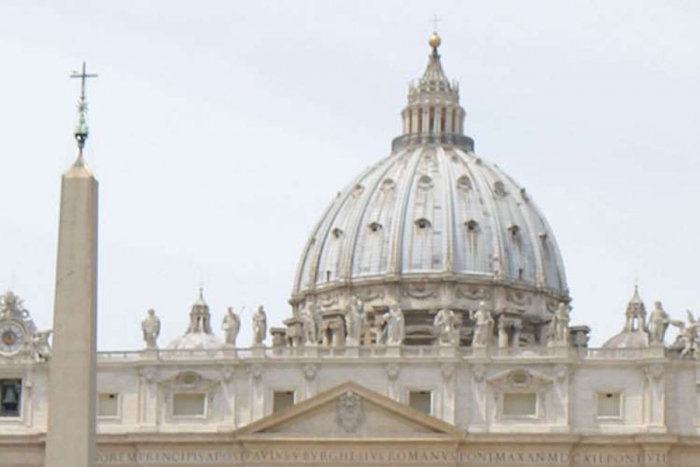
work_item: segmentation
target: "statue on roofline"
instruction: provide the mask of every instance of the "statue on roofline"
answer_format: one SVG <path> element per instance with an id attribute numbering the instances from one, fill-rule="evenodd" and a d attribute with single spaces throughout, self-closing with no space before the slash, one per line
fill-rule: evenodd
<path id="1" fill-rule="evenodd" d="M 649 316 L 648 325 L 651 344 L 664 344 L 665 335 L 670 324 L 670 319 L 668 313 L 664 312 L 661 301 L 656 301 L 655 306 Z"/>
<path id="2" fill-rule="evenodd" d="M 146 349 L 153 349 L 157 348 L 157 341 L 160 331 L 161 324 L 160 320 L 156 315 L 154 309 L 149 309 L 147 312 L 147 316 L 141 323 L 143 338 L 146 344 Z"/>
<path id="3" fill-rule="evenodd" d="M 267 320 L 266 315 L 264 309 L 262 305 L 260 305 L 257 310 L 252 316 L 253 326 L 253 344 L 257 346 L 263 345 L 267 330 Z"/>
<path id="4" fill-rule="evenodd" d="M 225 334 L 225 342 L 235 347 L 238 334 L 239 334 L 241 322 L 240 321 L 240 316 L 234 312 L 232 307 L 228 307 L 227 311 L 223 319 L 222 328 Z"/>

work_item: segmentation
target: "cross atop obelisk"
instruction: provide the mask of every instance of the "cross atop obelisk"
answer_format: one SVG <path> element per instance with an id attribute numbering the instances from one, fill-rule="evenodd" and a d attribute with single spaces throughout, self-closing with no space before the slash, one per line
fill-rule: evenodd
<path id="1" fill-rule="evenodd" d="M 88 109 L 86 97 L 86 78 L 97 78 L 98 74 L 88 74 L 86 71 L 86 63 L 83 62 L 81 72 L 74 71 L 70 76 L 70 78 L 80 78 L 81 80 L 80 94 L 78 104 L 78 122 L 74 132 L 74 136 L 78 144 L 78 162 L 82 164 L 83 150 L 84 146 L 89 134 L 89 129 L 87 123 L 87 111 Z"/>

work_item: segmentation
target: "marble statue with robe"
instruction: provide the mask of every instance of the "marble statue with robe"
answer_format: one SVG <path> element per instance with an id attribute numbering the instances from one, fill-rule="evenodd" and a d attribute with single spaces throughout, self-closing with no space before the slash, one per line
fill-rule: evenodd
<path id="1" fill-rule="evenodd" d="M 156 315 L 154 309 L 149 309 L 147 312 L 147 316 L 142 322 L 142 330 L 143 338 L 146 344 L 146 349 L 153 349 L 157 348 L 157 340 L 160 333 L 160 329 L 161 325 L 160 320 Z"/>
<path id="2" fill-rule="evenodd" d="M 478 310 L 474 313 L 473 318 L 475 321 L 475 328 L 472 342 L 472 346 L 477 347 L 483 347 L 489 344 L 493 335 L 494 321 L 489 310 L 486 309 L 486 304 L 483 300 L 479 306 Z"/>
<path id="3" fill-rule="evenodd" d="M 457 345 L 459 341 L 458 334 L 456 326 L 457 318 L 453 310 L 445 308 L 438 311 L 434 318 L 433 325 L 436 331 L 438 344 L 443 345 Z"/>
<path id="4" fill-rule="evenodd" d="M 234 312 L 232 307 L 229 307 L 223 319 L 222 326 L 225 336 L 225 343 L 235 347 L 238 334 L 239 334 L 241 322 L 240 320 L 240 316 Z"/>
<path id="5" fill-rule="evenodd" d="M 659 344 L 663 345 L 666 333 L 670 323 L 670 317 L 663 309 L 661 301 L 656 301 L 655 306 L 649 316 L 648 323 L 648 327 L 650 338 L 650 342 L 653 344 Z"/>
<path id="6" fill-rule="evenodd" d="M 405 337 L 405 321 L 403 313 L 399 305 L 397 304 L 392 304 L 387 312 L 381 317 L 384 324 L 383 340 L 386 345 L 394 346 L 401 345 Z"/>
<path id="7" fill-rule="evenodd" d="M 304 345 L 313 346 L 317 345 L 319 329 L 317 327 L 317 314 L 316 305 L 313 303 L 309 303 L 308 306 L 303 309 L 301 314 L 303 338 L 302 339 Z"/>
<path id="8" fill-rule="evenodd" d="M 346 345 L 351 346 L 356 346 L 360 345 L 363 329 L 364 331 L 364 321 L 365 317 L 364 310 L 364 303 L 356 297 L 353 297 L 350 303 L 350 306 L 345 316 L 346 327 L 347 331 L 346 340 Z"/>
<path id="9" fill-rule="evenodd" d="M 549 325 L 547 340 L 547 345 L 552 346 L 557 346 L 569 344 L 569 333 L 570 311 L 568 305 L 562 302 L 558 306 L 558 307 Z"/>
<path id="10" fill-rule="evenodd" d="M 257 310 L 252 316 L 253 326 L 253 345 L 259 346 L 262 345 L 266 335 L 267 329 L 267 321 L 266 314 L 262 305 L 260 305 Z"/>

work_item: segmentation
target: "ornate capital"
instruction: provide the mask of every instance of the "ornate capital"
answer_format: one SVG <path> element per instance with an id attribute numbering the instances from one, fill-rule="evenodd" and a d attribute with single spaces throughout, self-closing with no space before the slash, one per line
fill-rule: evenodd
<path id="1" fill-rule="evenodd" d="M 258 381 L 262 378 L 263 370 L 262 365 L 258 364 L 255 364 L 248 367 L 247 370 L 251 376 L 252 376 L 254 381 Z"/>
<path id="2" fill-rule="evenodd" d="M 396 381 L 399 375 L 400 371 L 400 365 L 394 363 L 392 364 L 387 365 L 386 369 L 387 377 L 388 377 L 390 381 Z"/>
<path id="3" fill-rule="evenodd" d="M 475 381 L 480 382 L 481 382 L 485 379 L 486 369 L 484 365 L 475 365 L 472 370 L 473 377 Z"/>
<path id="4" fill-rule="evenodd" d="M 454 375 L 455 371 L 455 365 L 450 363 L 445 363 L 441 365 L 441 372 L 442 376 L 445 381 L 450 381 Z"/>
<path id="5" fill-rule="evenodd" d="M 305 379 L 309 382 L 313 381 L 316 377 L 318 372 L 318 366 L 314 364 L 306 364 L 303 369 Z"/>

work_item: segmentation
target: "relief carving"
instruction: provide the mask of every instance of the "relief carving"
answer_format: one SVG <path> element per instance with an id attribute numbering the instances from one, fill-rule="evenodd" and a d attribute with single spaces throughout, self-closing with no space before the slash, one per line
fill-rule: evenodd
<path id="1" fill-rule="evenodd" d="M 364 290 L 358 291 L 354 294 L 363 302 L 371 302 L 379 299 L 383 299 L 385 297 L 385 293 L 383 288 L 372 288 Z"/>
<path id="2" fill-rule="evenodd" d="M 360 396 L 351 391 L 348 391 L 340 396 L 336 408 L 336 424 L 346 433 L 356 433 L 364 421 L 364 414 L 362 400 Z"/>
<path id="3" fill-rule="evenodd" d="M 410 284 L 404 287 L 403 292 L 404 296 L 407 296 L 418 299 L 437 298 L 439 295 L 439 286 L 435 285 L 421 284 Z"/>
<path id="4" fill-rule="evenodd" d="M 486 288 L 478 287 L 469 287 L 465 286 L 463 287 L 457 287 L 455 292 L 457 299 L 482 300 L 491 300 L 491 290 Z"/>
<path id="5" fill-rule="evenodd" d="M 530 294 L 520 291 L 508 290 L 506 293 L 506 297 L 507 301 L 515 304 L 519 306 L 528 306 L 532 305 L 532 297 Z"/>

